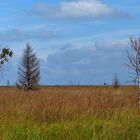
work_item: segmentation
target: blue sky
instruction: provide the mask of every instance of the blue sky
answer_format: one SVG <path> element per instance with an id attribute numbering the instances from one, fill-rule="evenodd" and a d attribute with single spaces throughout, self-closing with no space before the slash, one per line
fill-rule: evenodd
<path id="1" fill-rule="evenodd" d="M 115 1 L 111 0 L 19 0 L 1 0 L 0 25 L 0 41 L 2 46 L 9 46 L 14 52 L 14 58 L 9 63 L 5 65 L 3 72 L 4 73 L 0 81 L 0 84 L 5 84 L 8 79 L 12 85 L 15 83 L 17 78 L 17 69 L 21 55 L 25 46 L 26 42 L 30 42 L 35 51 L 40 59 L 41 69 L 41 84 L 69 84 L 70 80 L 74 84 L 102 84 L 105 82 L 110 84 L 114 74 L 116 72 L 122 84 L 126 84 L 130 80 L 129 75 L 129 70 L 125 67 L 125 63 L 127 63 L 125 50 L 129 45 L 129 36 L 138 37 L 140 33 L 140 0 L 119 0 Z"/>

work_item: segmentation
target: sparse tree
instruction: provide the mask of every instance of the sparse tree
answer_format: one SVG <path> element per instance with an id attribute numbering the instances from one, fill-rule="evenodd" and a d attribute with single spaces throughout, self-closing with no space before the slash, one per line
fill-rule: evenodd
<path id="1" fill-rule="evenodd" d="M 140 85 L 140 79 L 139 81 L 140 75 L 140 38 L 136 39 L 135 39 L 131 37 L 130 40 L 130 45 L 129 43 L 130 48 L 131 49 L 127 50 L 127 54 L 128 62 L 127 66 L 129 67 L 131 71 L 130 74 L 131 74 L 131 78 L 133 78 L 132 82 L 133 81 L 138 85 Z"/>
<path id="2" fill-rule="evenodd" d="M 9 59 L 13 56 L 13 52 L 8 48 L 2 48 L 0 51 L 0 69 L 4 64 L 4 63 L 9 61 Z"/>
<path id="3" fill-rule="evenodd" d="M 116 73 L 115 72 L 113 79 L 112 84 L 114 88 L 119 88 L 120 84 L 119 78 L 118 77 Z"/>
<path id="4" fill-rule="evenodd" d="M 4 47 L 5 48 L 0 48 L 0 72 L 1 72 L 4 70 L 2 69 L 5 63 L 9 61 L 9 59 L 13 56 L 13 52 L 8 48 Z"/>
<path id="5" fill-rule="evenodd" d="M 33 51 L 32 47 L 28 44 L 26 44 L 26 48 L 25 49 L 22 57 L 21 62 L 18 69 L 18 76 L 17 87 L 21 89 L 30 90 L 36 89 L 39 85 L 40 77 L 40 70 L 39 61 L 36 55 Z"/>
<path id="6" fill-rule="evenodd" d="M 130 73 L 133 79 L 133 80 L 137 85 L 139 87 L 138 92 L 138 104 L 140 108 L 140 38 L 136 39 L 135 39 L 131 37 L 130 40 L 130 49 L 128 50 L 127 51 L 128 64 L 126 65 L 130 68 L 131 72 Z"/>
<path id="7" fill-rule="evenodd" d="M 10 81 L 8 79 L 7 81 L 7 87 L 11 86 L 10 85 Z"/>

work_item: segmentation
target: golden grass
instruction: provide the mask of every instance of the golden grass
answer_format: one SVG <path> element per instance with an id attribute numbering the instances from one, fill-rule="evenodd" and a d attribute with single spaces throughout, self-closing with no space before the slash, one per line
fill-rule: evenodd
<path id="1" fill-rule="evenodd" d="M 134 87 L 121 87 L 117 89 L 110 87 L 106 87 L 94 86 L 96 87 L 88 86 L 74 86 L 72 87 L 42 87 L 40 90 L 27 92 L 21 91 L 13 87 L 5 88 L 7 87 L 1 87 L 0 90 L 0 117 L 1 117 L 5 115 L 11 116 L 10 117 L 14 115 L 18 118 L 22 116 L 26 118 L 31 118 L 40 122 L 48 122 L 63 121 L 67 120 L 76 119 L 83 116 L 97 116 L 101 118 L 103 117 L 106 118 L 111 117 L 115 112 L 120 111 L 130 111 L 138 112 L 137 105 L 137 99 L 136 88 Z"/>
<path id="2" fill-rule="evenodd" d="M 140 139 L 140 115 L 138 106 L 137 101 L 137 91 L 136 87 L 131 87 L 127 86 L 116 89 L 110 86 L 106 87 L 98 86 L 71 86 L 67 87 L 41 87 L 41 89 L 37 91 L 33 91 L 27 92 L 18 90 L 14 87 L 0 87 L 0 139 L 5 140 L 136 140 Z"/>

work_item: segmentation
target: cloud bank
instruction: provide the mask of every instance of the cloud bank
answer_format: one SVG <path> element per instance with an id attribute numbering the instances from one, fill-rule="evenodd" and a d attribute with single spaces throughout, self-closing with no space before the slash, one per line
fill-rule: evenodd
<path id="1" fill-rule="evenodd" d="M 67 2 L 63 2 L 56 4 L 49 4 L 45 3 L 41 4 L 36 4 L 33 8 L 33 12 L 37 14 L 37 15 L 45 18 L 60 19 L 81 19 L 86 18 L 93 19 L 107 17 L 115 17 L 126 16 L 126 14 L 125 13 L 118 10 L 106 4 L 99 0 L 76 0 L 74 1 Z"/>

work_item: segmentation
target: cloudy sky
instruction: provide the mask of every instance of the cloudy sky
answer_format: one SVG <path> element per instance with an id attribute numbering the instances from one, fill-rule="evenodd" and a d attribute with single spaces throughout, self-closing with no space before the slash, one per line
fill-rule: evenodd
<path id="1" fill-rule="evenodd" d="M 130 81 L 128 68 L 125 67 L 126 59 L 125 49 L 129 46 L 129 36 L 138 37 L 140 33 L 140 0 L 116 0 L 118 1 L 110 0 L 0 0 L 0 42 L 1 46 L 9 46 L 14 52 L 14 57 L 4 68 L 3 74 L 0 81 L 0 84 L 5 84 L 8 79 L 12 85 L 15 83 L 17 78 L 17 69 L 21 55 L 25 46 L 26 42 L 29 42 L 32 46 L 40 59 L 41 71 L 41 84 L 68 84 L 71 82 L 74 84 L 96 84 L 111 83 L 114 74 L 116 72 L 122 84 L 126 84 Z"/>

